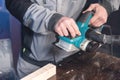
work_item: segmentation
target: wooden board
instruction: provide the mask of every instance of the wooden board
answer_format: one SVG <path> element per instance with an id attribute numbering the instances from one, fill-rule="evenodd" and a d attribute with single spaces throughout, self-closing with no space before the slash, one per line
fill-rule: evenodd
<path id="1" fill-rule="evenodd" d="M 56 66 L 52 64 L 48 64 L 46 65 L 32 73 L 28 75 L 21 79 L 22 80 L 47 80 L 52 77 L 56 74 Z"/>

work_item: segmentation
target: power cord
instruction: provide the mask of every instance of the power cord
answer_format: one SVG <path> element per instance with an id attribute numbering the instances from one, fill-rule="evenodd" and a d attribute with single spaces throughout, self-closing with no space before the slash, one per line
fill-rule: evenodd
<path id="1" fill-rule="evenodd" d="M 114 57 L 113 46 L 113 42 L 111 37 L 110 42 L 111 40 L 110 49 L 111 55 L 113 55 Z M 111 26 L 109 25 L 103 25 L 106 29 L 107 27 L 110 33 L 110 36 L 113 36 Z"/>

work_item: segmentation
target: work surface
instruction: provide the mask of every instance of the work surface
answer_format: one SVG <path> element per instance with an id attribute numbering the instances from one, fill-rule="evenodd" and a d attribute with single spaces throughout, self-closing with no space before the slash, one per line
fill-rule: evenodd
<path id="1" fill-rule="evenodd" d="M 109 55 L 104 53 L 97 52 L 95 53 L 88 53 L 87 55 L 87 53 L 80 56 L 81 55 L 77 54 L 68 59 L 64 60 L 57 68 L 57 71 L 56 80 L 120 80 L 120 59 Z"/>

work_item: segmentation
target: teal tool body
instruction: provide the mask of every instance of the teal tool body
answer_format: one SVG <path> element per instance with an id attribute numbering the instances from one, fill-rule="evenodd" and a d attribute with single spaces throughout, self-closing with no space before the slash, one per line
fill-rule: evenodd
<path id="1" fill-rule="evenodd" d="M 79 28 L 79 30 L 81 33 L 81 35 L 79 36 L 74 37 L 76 38 L 71 38 L 64 36 L 59 36 L 59 42 L 55 44 L 57 45 L 57 46 L 63 49 L 68 52 L 77 50 L 81 50 L 80 49 L 85 51 L 85 49 L 87 46 L 91 41 L 87 39 L 86 38 L 86 33 L 89 28 L 90 28 L 89 23 L 93 15 L 93 12 L 91 11 L 84 13 L 76 23 Z"/>

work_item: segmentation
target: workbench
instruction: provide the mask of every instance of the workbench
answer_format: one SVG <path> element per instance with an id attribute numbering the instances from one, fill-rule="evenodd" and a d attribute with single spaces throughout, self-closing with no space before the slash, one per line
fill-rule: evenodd
<path id="1" fill-rule="evenodd" d="M 82 52 L 82 55 L 81 53 L 77 53 L 73 55 L 68 57 L 69 58 L 66 58 L 62 61 L 56 66 L 52 64 L 48 64 L 42 68 L 41 68 L 34 72 L 22 79 L 20 80 L 29 80 L 27 79 L 32 80 L 120 80 L 120 59 L 109 54 L 100 52 L 96 52 L 88 53 Z"/>
<path id="2" fill-rule="evenodd" d="M 82 54 L 76 54 L 67 60 L 67 59 L 62 62 L 61 63 L 58 67 L 57 65 L 57 71 L 56 80 L 120 80 L 120 59 L 113 56 L 109 54 L 105 53 L 97 52 L 93 52 L 95 53 L 85 53 L 81 55 Z"/>

